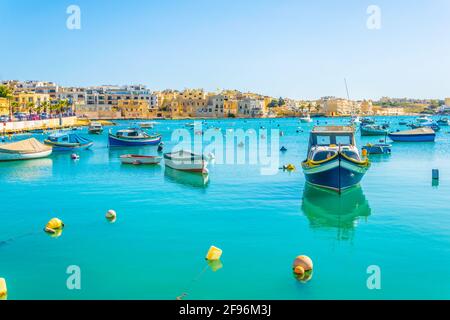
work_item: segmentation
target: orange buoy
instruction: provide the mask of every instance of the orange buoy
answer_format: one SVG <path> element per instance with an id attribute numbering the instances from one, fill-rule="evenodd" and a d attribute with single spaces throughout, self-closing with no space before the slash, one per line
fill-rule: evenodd
<path id="1" fill-rule="evenodd" d="M 301 256 L 297 256 L 293 263 L 293 268 L 294 272 L 297 267 L 302 267 L 304 271 L 309 271 L 313 269 L 313 264 L 312 259 L 305 255 L 299 255 Z"/>
<path id="2" fill-rule="evenodd" d="M 294 268 L 294 272 L 296 275 L 303 276 L 305 272 L 304 268 L 301 266 L 297 266 Z"/>

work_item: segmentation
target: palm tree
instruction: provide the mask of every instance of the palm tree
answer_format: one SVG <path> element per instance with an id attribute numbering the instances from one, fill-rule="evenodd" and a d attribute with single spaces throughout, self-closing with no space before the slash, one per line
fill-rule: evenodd
<path id="1" fill-rule="evenodd" d="M 47 113 L 49 111 L 50 105 L 48 101 L 45 101 L 40 105 L 43 111 Z"/>
<path id="2" fill-rule="evenodd" d="M 28 102 L 26 106 L 27 106 L 29 114 L 31 115 L 33 110 L 35 107 L 35 103 L 33 102 Z"/>
<path id="3" fill-rule="evenodd" d="M 13 92 L 10 87 L 3 85 L 1 85 L 0 88 L 0 97 L 6 98 L 8 102 L 8 106 L 10 115 L 10 119 L 12 119 L 12 113 L 13 115 L 11 108 L 11 101 L 13 97 Z"/>

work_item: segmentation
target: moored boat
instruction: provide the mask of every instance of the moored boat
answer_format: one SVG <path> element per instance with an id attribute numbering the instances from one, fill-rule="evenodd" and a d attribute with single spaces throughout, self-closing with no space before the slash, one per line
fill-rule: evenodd
<path id="1" fill-rule="evenodd" d="M 307 159 L 301 163 L 305 176 L 306 181 L 310 184 L 340 192 L 358 184 L 370 166 L 369 160 L 361 157 L 355 143 L 354 127 L 350 126 L 315 126 L 310 134 Z"/>
<path id="2" fill-rule="evenodd" d="M 367 145 L 362 147 L 362 150 L 367 150 L 365 151 L 369 154 L 390 154 L 391 152 L 392 145 L 388 144 L 367 144 Z"/>
<path id="3" fill-rule="evenodd" d="M 125 155 L 121 155 L 120 158 L 122 164 L 135 164 L 133 165 L 141 164 L 146 165 L 153 164 L 157 164 L 161 161 L 162 157 L 158 156 L 153 156 L 137 155 L 127 154 Z"/>
<path id="4" fill-rule="evenodd" d="M 440 126 L 449 126 L 450 124 L 450 122 L 448 118 L 442 118 L 438 120 L 437 119 L 437 124 Z"/>
<path id="5" fill-rule="evenodd" d="M 361 124 L 366 124 L 364 125 L 371 124 L 375 124 L 375 121 L 373 119 L 365 117 L 366 118 L 362 118 L 361 120 Z"/>
<path id="6" fill-rule="evenodd" d="M 361 132 L 361 136 L 375 136 L 386 135 L 388 132 L 388 130 L 379 125 L 362 125 L 360 128 Z"/>
<path id="7" fill-rule="evenodd" d="M 47 145 L 51 146 L 53 149 L 53 151 L 69 151 L 89 149 L 93 145 L 93 141 L 89 140 L 74 133 L 60 132 L 49 135 L 44 142 Z"/>
<path id="8" fill-rule="evenodd" d="M 165 165 L 173 169 L 184 171 L 192 172 L 196 172 L 206 174 L 208 173 L 207 162 L 204 156 L 200 154 L 196 154 L 189 151 L 181 150 L 169 153 L 165 153 L 164 156 Z"/>
<path id="9" fill-rule="evenodd" d="M 391 140 L 398 142 L 434 142 L 436 134 L 434 130 L 430 128 L 425 127 L 421 127 L 416 129 L 403 131 L 393 132 L 389 133 L 388 135 Z"/>
<path id="10" fill-rule="evenodd" d="M 52 148 L 41 143 L 35 138 L 31 138 L 24 140 L 7 144 L 0 144 L 0 161 L 26 160 L 42 158 L 49 156 L 52 152 Z"/>
<path id="11" fill-rule="evenodd" d="M 111 147 L 132 146 L 136 146 L 155 145 L 159 144 L 161 140 L 161 134 L 150 135 L 143 131 L 139 129 L 133 128 L 135 129 L 118 130 L 114 135 L 110 129 L 108 137 L 109 141 L 109 146 Z"/>
<path id="12" fill-rule="evenodd" d="M 88 132 L 91 134 L 101 134 L 103 131 L 103 127 L 101 123 L 97 122 L 93 122 L 89 125 L 88 130 Z"/>
<path id="13" fill-rule="evenodd" d="M 144 128 L 150 129 L 153 128 L 156 123 L 157 122 L 140 122 L 138 123 L 139 127 Z"/>
<path id="14" fill-rule="evenodd" d="M 424 115 L 422 116 L 421 116 L 417 118 L 416 117 L 416 122 L 421 124 L 426 123 L 431 123 L 432 121 L 432 119 Z"/>
<path id="15" fill-rule="evenodd" d="M 301 117 L 299 118 L 300 122 L 305 123 L 309 123 L 313 121 L 309 114 L 304 117 Z"/>

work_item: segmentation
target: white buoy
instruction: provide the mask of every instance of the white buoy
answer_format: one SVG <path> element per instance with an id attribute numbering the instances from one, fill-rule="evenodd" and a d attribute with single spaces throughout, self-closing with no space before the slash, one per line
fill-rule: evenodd
<path id="1" fill-rule="evenodd" d="M 110 209 L 106 214 L 106 218 L 109 220 L 115 220 L 116 218 L 116 212 L 114 210 Z"/>

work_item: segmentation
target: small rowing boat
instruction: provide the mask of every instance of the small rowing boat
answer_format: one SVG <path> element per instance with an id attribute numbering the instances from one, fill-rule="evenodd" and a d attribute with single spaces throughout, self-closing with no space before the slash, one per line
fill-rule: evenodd
<path id="1" fill-rule="evenodd" d="M 164 154 L 165 165 L 170 168 L 183 171 L 194 172 L 205 174 L 209 173 L 208 172 L 207 168 L 207 162 L 204 156 L 200 154 L 196 154 L 189 151 L 181 150 L 178 151 Z"/>
<path id="2" fill-rule="evenodd" d="M 391 140 L 398 142 L 434 142 L 436 134 L 434 130 L 430 128 L 426 127 L 422 127 L 416 129 L 389 133 L 388 135 Z"/>
<path id="3" fill-rule="evenodd" d="M 367 154 L 390 154 L 391 152 L 392 145 L 388 144 L 367 144 L 367 145 L 362 147 L 362 150 L 366 150 Z"/>
<path id="4" fill-rule="evenodd" d="M 153 156 L 137 155 L 128 154 L 124 155 L 121 155 L 120 158 L 122 164 L 126 164 L 143 165 L 157 164 L 161 162 L 162 157 L 158 156 Z"/>
<path id="5" fill-rule="evenodd" d="M 360 128 L 361 132 L 361 136 L 375 136 L 386 135 L 388 132 L 388 130 L 379 125 L 362 125 Z"/>
<path id="6" fill-rule="evenodd" d="M 150 135 L 143 131 L 139 129 L 133 128 L 134 129 L 119 130 L 114 135 L 110 129 L 109 134 L 109 147 L 133 146 L 158 145 L 161 140 L 161 134 Z"/>
<path id="7" fill-rule="evenodd" d="M 76 134 L 72 133 L 62 132 L 58 132 L 60 133 L 55 133 L 48 136 L 48 138 L 43 142 L 47 145 L 52 146 L 53 151 L 69 151 L 82 150 L 89 149 L 93 145 L 93 141 L 87 139 Z"/>
<path id="8" fill-rule="evenodd" d="M 52 152 L 52 148 L 41 143 L 35 138 L 29 138 L 31 139 L 24 140 L 17 142 L 6 144 L 0 145 L 0 161 L 25 160 L 43 158 L 49 156 Z"/>
<path id="9" fill-rule="evenodd" d="M 101 134 L 103 131 L 103 127 L 101 123 L 98 122 L 94 122 L 90 124 L 88 128 L 88 133 L 91 134 Z"/>
<path id="10" fill-rule="evenodd" d="M 302 117 L 299 119 L 301 123 L 309 123 L 313 121 L 309 114 L 307 116 L 303 117 Z"/>

